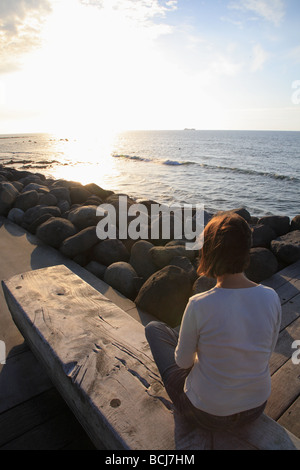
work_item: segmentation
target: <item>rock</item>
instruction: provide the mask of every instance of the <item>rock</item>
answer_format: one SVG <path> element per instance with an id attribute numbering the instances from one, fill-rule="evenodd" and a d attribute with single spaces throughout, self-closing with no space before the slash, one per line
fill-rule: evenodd
<path id="1" fill-rule="evenodd" d="M 129 263 L 125 262 L 116 262 L 107 267 L 104 276 L 104 281 L 112 287 L 128 298 L 132 299 L 136 296 L 137 292 L 137 285 L 136 280 L 138 276 L 134 269 Z"/>
<path id="2" fill-rule="evenodd" d="M 60 200 L 57 202 L 57 206 L 60 210 L 62 214 L 64 214 L 68 211 L 70 210 L 70 203 L 66 200 Z"/>
<path id="3" fill-rule="evenodd" d="M 195 258 L 195 252 L 191 250 L 186 250 L 184 246 L 174 245 L 176 246 L 171 246 L 155 247 L 150 250 L 150 255 L 154 264 L 160 269 L 169 264 L 169 263 L 173 258 L 178 256 L 182 256 L 186 257 L 191 260 Z"/>
<path id="4" fill-rule="evenodd" d="M 107 268 L 107 266 L 101 264 L 95 261 L 90 261 L 84 268 L 93 274 L 97 277 L 103 280 L 104 279 L 104 275 Z"/>
<path id="5" fill-rule="evenodd" d="M 291 264 L 298 261 L 300 258 L 300 230 L 294 230 L 282 236 L 277 238 L 271 242 L 271 250 L 276 256 L 279 260 L 286 264 Z"/>
<path id="6" fill-rule="evenodd" d="M 98 206 L 102 204 L 103 202 L 100 198 L 94 195 L 93 195 L 89 197 L 88 198 L 83 204 L 84 205 L 89 205 Z"/>
<path id="7" fill-rule="evenodd" d="M 220 211 L 216 214 L 218 215 L 223 214 L 229 214 L 234 213 L 239 215 L 243 218 L 249 223 L 251 220 L 251 216 L 248 210 L 242 207 L 241 208 L 233 209 L 226 211 Z"/>
<path id="8" fill-rule="evenodd" d="M 43 181 L 40 175 L 32 174 L 28 173 L 27 176 L 20 178 L 19 180 L 24 186 L 25 187 L 31 183 L 35 183 L 39 185 L 43 186 Z"/>
<path id="9" fill-rule="evenodd" d="M 68 202 L 71 206 L 71 201 L 69 189 L 64 187 L 54 186 L 54 187 L 52 186 L 50 190 L 50 194 L 54 195 L 58 202 L 61 201 L 68 201 Z"/>
<path id="10" fill-rule="evenodd" d="M 16 189 L 20 192 L 21 192 L 23 188 L 23 184 L 18 181 L 11 181 L 11 182 Z"/>
<path id="11" fill-rule="evenodd" d="M 98 197 L 102 200 L 104 200 L 108 197 L 114 194 L 114 192 L 112 191 L 107 190 L 103 189 L 97 185 L 93 183 L 89 183 L 89 184 L 84 185 L 84 188 L 90 192 L 92 194 Z"/>
<path id="12" fill-rule="evenodd" d="M 181 256 L 177 256 L 173 258 L 172 258 L 168 265 L 172 265 L 177 266 L 183 269 L 189 276 L 192 283 L 194 283 L 196 280 L 198 276 L 195 268 L 191 262 L 187 257 Z"/>
<path id="13" fill-rule="evenodd" d="M 188 275 L 184 270 L 176 266 L 167 266 L 151 275 L 141 288 L 135 300 L 136 305 L 146 312 L 152 315 L 173 328 L 179 325 L 187 303 L 191 293 L 192 284 Z"/>
<path id="14" fill-rule="evenodd" d="M 252 234 L 252 247 L 264 247 L 269 248 L 272 240 L 277 237 L 277 236 L 274 230 L 269 225 L 265 224 L 259 224 L 252 227 L 251 226 Z"/>
<path id="15" fill-rule="evenodd" d="M 117 239 L 108 239 L 100 242 L 93 248 L 92 259 L 104 265 L 108 266 L 113 263 L 120 261 L 129 261 L 129 253 L 122 242 Z"/>
<path id="16" fill-rule="evenodd" d="M 39 200 L 39 195 L 37 191 L 35 190 L 31 190 L 29 191 L 23 192 L 17 196 L 17 197 L 14 203 L 14 207 L 17 208 L 22 209 L 24 212 L 30 208 L 31 208 L 37 205 Z"/>
<path id="17" fill-rule="evenodd" d="M 48 220 L 53 217 L 53 214 L 47 212 L 41 215 L 30 224 L 27 228 L 27 229 L 30 233 L 35 234 L 38 227 Z"/>
<path id="18" fill-rule="evenodd" d="M 264 217 L 263 217 L 258 220 L 258 224 L 265 224 L 269 226 L 273 229 L 276 234 L 277 237 L 285 234 L 289 232 L 290 230 L 290 221 L 289 217 L 285 216 L 266 216 Z"/>
<path id="19" fill-rule="evenodd" d="M 60 251 L 66 256 L 70 258 L 73 258 L 78 255 L 85 252 L 91 248 L 99 242 L 96 232 L 95 227 L 89 227 L 82 230 L 74 235 L 70 237 L 65 239 L 62 243 L 60 247 Z"/>
<path id="20" fill-rule="evenodd" d="M 70 193 L 71 203 L 74 204 L 80 204 L 85 202 L 91 195 L 90 191 L 88 191 L 85 187 L 81 186 L 77 186 L 79 187 L 73 187 L 70 189 Z"/>
<path id="21" fill-rule="evenodd" d="M 54 206 L 50 206 L 38 205 L 37 206 L 27 209 L 25 212 L 23 220 L 22 225 L 25 229 L 29 227 L 32 223 L 40 217 L 45 214 L 50 214 L 54 217 L 60 217 L 61 213 L 58 207 Z"/>
<path id="22" fill-rule="evenodd" d="M 22 192 L 32 191 L 36 191 L 43 194 L 49 193 L 49 188 L 46 186 L 42 184 L 34 183 L 29 183 L 23 187 Z"/>
<path id="23" fill-rule="evenodd" d="M 207 276 L 201 276 L 194 282 L 193 286 L 193 290 L 192 288 L 193 295 L 200 293 L 205 292 L 215 287 L 216 283 L 216 279 L 205 277 Z"/>
<path id="24" fill-rule="evenodd" d="M 48 220 L 39 226 L 36 232 L 37 237 L 41 239 L 45 243 L 53 247 L 58 248 L 62 243 L 65 239 L 75 235 L 76 229 L 74 225 L 69 221 L 65 219 L 58 217 L 53 217 Z"/>
<path id="25" fill-rule="evenodd" d="M 3 181 L 4 182 L 0 182 L 0 215 L 2 215 L 6 216 L 12 207 L 16 199 L 19 194 L 18 190 L 15 188 L 13 184 L 9 182 Z"/>
<path id="26" fill-rule="evenodd" d="M 18 208 L 12 208 L 9 212 L 7 216 L 7 218 L 18 225 L 21 225 L 24 215 L 24 211 Z"/>
<path id="27" fill-rule="evenodd" d="M 150 254 L 150 250 L 155 246 L 147 241 L 141 240 L 134 243 L 131 249 L 131 252 L 129 262 L 135 270 L 137 274 L 145 280 L 147 280 L 152 274 L 158 270 L 157 266 L 153 263 L 152 258 Z"/>
<path id="28" fill-rule="evenodd" d="M 291 230 L 300 230 L 300 215 L 297 215 L 292 219 L 291 224 Z"/>
<path id="29" fill-rule="evenodd" d="M 52 194 L 49 192 L 48 193 L 40 194 L 38 202 L 38 204 L 43 205 L 55 206 L 58 202 L 57 198 Z"/>
<path id="30" fill-rule="evenodd" d="M 278 262 L 275 256 L 269 249 L 261 247 L 257 247 L 255 248 L 251 248 L 250 253 L 250 263 L 248 267 L 245 271 L 246 276 L 251 280 L 258 283 L 270 277 L 277 272 L 278 268 Z"/>
<path id="31" fill-rule="evenodd" d="M 96 226 L 98 221 L 100 220 L 100 217 L 96 215 L 97 206 L 93 205 L 89 205 L 91 206 L 81 206 L 74 209 L 70 211 L 68 215 L 68 219 L 79 229 L 82 230 L 80 229 L 86 228 L 90 226 Z"/>

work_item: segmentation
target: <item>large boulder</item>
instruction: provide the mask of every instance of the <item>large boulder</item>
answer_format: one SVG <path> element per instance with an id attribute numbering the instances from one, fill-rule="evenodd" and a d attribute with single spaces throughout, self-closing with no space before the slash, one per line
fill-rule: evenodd
<path id="1" fill-rule="evenodd" d="M 238 208 L 225 211 L 219 211 L 218 214 L 236 214 L 240 216 L 246 220 L 249 223 L 251 219 L 251 215 L 247 209 L 242 207 Z"/>
<path id="2" fill-rule="evenodd" d="M 105 271 L 104 277 L 104 281 L 112 287 L 117 290 L 125 296 L 130 299 L 132 299 L 136 296 L 138 288 L 137 279 L 138 278 L 137 274 L 133 268 L 128 262 L 120 262 L 112 263 Z"/>
<path id="3" fill-rule="evenodd" d="M 251 248 L 250 253 L 250 262 L 248 267 L 245 271 L 246 276 L 251 280 L 258 283 L 270 277 L 277 272 L 278 268 L 278 263 L 277 259 L 273 253 L 269 249 L 261 247 L 257 247 L 255 248 Z"/>
<path id="4" fill-rule="evenodd" d="M 216 283 L 216 279 L 205 277 L 207 276 L 201 276 L 194 282 L 193 286 L 193 290 L 192 291 L 193 295 L 208 291 L 214 287 L 215 287 Z"/>
<path id="5" fill-rule="evenodd" d="M 69 204 L 71 204 L 71 201 L 69 189 L 65 187 L 56 186 L 52 186 L 50 190 L 50 194 L 52 194 L 57 200 L 58 201 L 68 201 Z"/>
<path id="6" fill-rule="evenodd" d="M 98 206 L 92 205 L 88 205 L 86 206 L 81 206 L 74 209 L 70 211 L 68 215 L 68 219 L 80 230 L 91 226 L 95 226 L 99 220 L 99 216 L 96 215 L 97 207 Z"/>
<path id="7" fill-rule="evenodd" d="M 23 220 L 24 215 L 24 211 L 20 209 L 16 208 L 12 208 L 9 212 L 7 216 L 8 219 L 14 223 L 18 225 L 21 225 Z"/>
<path id="8" fill-rule="evenodd" d="M 66 256 L 70 258 L 74 258 L 78 255 L 87 251 L 97 244 L 99 240 L 97 236 L 95 227 L 87 227 L 74 235 L 65 239 L 62 243 L 60 247 L 60 251 Z"/>
<path id="9" fill-rule="evenodd" d="M 192 250 L 188 250 L 182 245 L 176 245 L 172 246 L 163 246 L 153 247 L 150 251 L 150 255 L 154 264 L 160 269 L 169 264 L 171 260 L 175 257 L 182 256 L 186 257 L 191 260 L 195 258 L 195 252 Z"/>
<path id="10" fill-rule="evenodd" d="M 130 256 L 128 251 L 124 245 L 120 240 L 116 239 L 108 239 L 99 242 L 93 249 L 92 254 L 92 259 L 106 266 L 108 266 L 113 263 L 120 261 L 128 261 Z"/>
<path id="11" fill-rule="evenodd" d="M 58 217 L 53 217 L 48 220 L 39 226 L 36 232 L 37 237 L 45 243 L 55 248 L 59 248 L 62 243 L 65 239 L 70 237 L 74 235 L 77 231 L 74 225 L 69 221 L 65 219 Z"/>
<path id="12" fill-rule="evenodd" d="M 90 261 L 84 266 L 86 270 L 87 270 L 93 274 L 97 277 L 103 280 L 104 279 L 104 275 L 107 268 L 107 266 L 101 264 L 96 261 L 92 260 L 93 261 Z"/>
<path id="13" fill-rule="evenodd" d="M 37 191 L 35 190 L 29 190 L 18 195 L 14 203 L 14 207 L 23 210 L 24 212 L 28 209 L 33 207 L 37 205 L 39 200 L 39 195 Z"/>
<path id="14" fill-rule="evenodd" d="M 290 230 L 290 218 L 287 216 L 279 216 L 273 215 L 275 216 L 265 216 L 261 218 L 258 220 L 258 224 L 265 224 L 272 228 L 276 234 L 277 237 L 285 234 L 289 232 Z"/>
<path id="15" fill-rule="evenodd" d="M 270 225 L 264 224 L 259 224 L 255 225 L 251 228 L 252 232 L 252 247 L 262 247 L 269 248 L 270 246 L 271 241 L 277 237 L 276 233 L 275 232 Z"/>
<path id="16" fill-rule="evenodd" d="M 276 239 L 271 242 L 271 250 L 276 256 L 279 260 L 286 264 L 291 264 L 298 261 L 300 258 L 300 230 L 294 230 Z"/>
<path id="17" fill-rule="evenodd" d="M 84 188 L 90 192 L 92 194 L 97 196 L 102 200 L 104 200 L 111 195 L 114 194 L 113 191 L 103 189 L 96 184 L 94 183 L 91 183 L 84 185 Z"/>
<path id="18" fill-rule="evenodd" d="M 6 216 L 12 207 L 16 199 L 19 194 L 18 190 L 15 188 L 13 184 L 7 181 L 0 182 L 0 215 L 2 215 Z"/>
<path id="19" fill-rule="evenodd" d="M 194 266 L 188 258 L 184 256 L 177 256 L 173 258 L 172 258 L 170 262 L 168 263 L 171 265 L 177 266 L 183 269 L 189 276 L 192 283 L 194 283 L 198 277 L 197 274 L 196 270 Z"/>
<path id="20" fill-rule="evenodd" d="M 36 191 L 39 193 L 44 194 L 49 193 L 49 188 L 43 184 L 34 183 L 30 183 L 23 187 L 22 192 L 32 191 Z"/>
<path id="21" fill-rule="evenodd" d="M 60 217 L 61 213 L 60 209 L 58 207 L 54 206 L 37 205 L 33 207 L 26 210 L 24 216 L 23 220 L 22 225 L 25 229 L 28 229 L 33 222 L 42 216 L 46 214 L 50 214 L 54 217 Z"/>
<path id="22" fill-rule="evenodd" d="M 192 285 L 189 276 L 184 270 L 179 267 L 169 265 L 158 271 L 148 278 L 141 288 L 135 300 L 136 305 L 144 311 L 152 315 L 161 321 L 167 323 L 170 327 L 175 327 L 179 325 L 187 303 L 191 293 Z"/>
<path id="23" fill-rule="evenodd" d="M 292 219 L 291 224 L 291 230 L 300 230 L 300 215 L 297 215 Z"/>
<path id="24" fill-rule="evenodd" d="M 57 198 L 52 194 L 49 192 L 48 193 L 44 193 L 39 195 L 39 197 L 38 204 L 43 205 L 55 206 L 58 202 Z"/>
<path id="25" fill-rule="evenodd" d="M 79 187 L 74 187 L 70 188 L 70 193 L 71 203 L 74 204 L 80 204 L 85 202 L 91 195 L 90 191 L 89 191 L 85 188 L 82 186 L 77 186 Z"/>
<path id="26" fill-rule="evenodd" d="M 150 254 L 150 250 L 155 246 L 153 244 L 145 240 L 139 240 L 132 245 L 129 262 L 133 267 L 139 276 L 146 280 L 155 272 L 159 269 L 154 263 Z"/>

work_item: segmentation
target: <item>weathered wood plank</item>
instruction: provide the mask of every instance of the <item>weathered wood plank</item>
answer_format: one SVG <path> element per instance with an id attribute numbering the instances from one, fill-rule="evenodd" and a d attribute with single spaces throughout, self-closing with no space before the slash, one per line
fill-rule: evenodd
<path id="1" fill-rule="evenodd" d="M 10 356 L 6 359 L 6 363 L 3 367 L 0 376 L 0 413 L 9 409 L 35 396 L 48 389 L 54 387 L 44 369 L 30 350 L 18 354 Z"/>
<path id="2" fill-rule="evenodd" d="M 272 375 L 272 391 L 267 404 L 265 411 L 268 416 L 277 421 L 280 417 L 297 398 L 300 394 L 300 384 L 299 365 L 295 365 L 290 358 L 279 370 Z"/>
<path id="3" fill-rule="evenodd" d="M 120 309 L 64 266 L 56 266 L 26 273 L 14 277 L 8 281 L 3 282 L 5 297 L 13 318 L 32 350 L 43 363 L 53 382 L 88 433 L 97 448 L 119 449 L 152 450 L 182 448 L 199 449 L 206 448 L 205 438 L 196 440 L 188 436 L 189 444 L 185 437 L 178 440 L 178 436 L 183 435 L 183 428 L 175 422 L 168 397 L 162 383 L 144 334 L 144 327 Z M 280 426 L 265 415 L 264 421 L 269 433 L 264 444 L 261 435 L 266 433 L 260 429 L 260 421 L 252 428 L 244 430 L 244 436 L 218 432 L 213 439 L 213 448 L 226 448 L 245 449 L 262 448 L 262 443 L 268 448 L 280 448 L 282 441 L 287 449 L 300 448 L 299 442 Z M 199 437 L 199 429 L 194 438 Z"/>
<path id="4" fill-rule="evenodd" d="M 274 274 L 273 276 L 266 280 L 262 282 L 263 284 L 268 286 L 271 287 L 277 291 L 280 288 L 286 284 L 293 284 L 295 280 L 300 280 L 300 261 L 297 262 L 292 264 L 288 266 L 282 270 Z"/>
<path id="5" fill-rule="evenodd" d="M 80 449 L 93 447 L 90 441 L 79 423 L 75 421 L 73 415 L 60 395 L 54 387 L 0 414 L 0 450 L 3 445 L 8 445 L 12 440 L 15 446 L 20 437 L 26 434 L 26 439 L 29 443 L 31 439 L 31 430 L 37 428 L 41 429 L 45 423 L 58 416 L 64 414 L 66 420 L 69 428 L 67 445 L 73 445 L 75 438 L 79 440 L 77 447 Z M 44 445 L 41 438 L 39 442 L 35 441 L 29 445 L 34 445 L 34 449 L 38 450 Z M 70 435 L 74 430 L 76 431 L 73 435 L 73 441 L 70 442 Z M 47 443 L 52 438 L 50 434 L 47 439 Z M 23 446 L 25 441 L 23 440 Z"/>
<path id="6" fill-rule="evenodd" d="M 300 395 L 278 420 L 278 423 L 288 429 L 296 436 L 300 439 L 300 418 L 299 420 L 300 412 Z"/>
<path id="7" fill-rule="evenodd" d="M 52 417 L 43 423 L 33 428 L 2 446 L 0 450 L 58 450 L 71 445 L 75 439 L 79 439 L 82 435 L 82 428 L 79 427 L 73 414 L 65 410 L 66 411 Z"/>
<path id="8" fill-rule="evenodd" d="M 153 360 L 149 353 L 143 327 L 102 295 L 75 275 L 64 266 L 58 266 L 19 275 L 2 284 L 7 302 L 15 322 L 35 354 L 43 361 L 51 378 L 58 389 L 87 431 L 95 444 L 115 449 L 129 448 L 138 449 L 168 449 L 174 447 L 174 422 L 172 413 L 166 406 L 168 398 Z M 157 434 L 157 422 L 164 421 L 164 428 Z"/>
<path id="9" fill-rule="evenodd" d="M 272 375 L 285 363 L 290 359 L 292 355 L 295 351 L 292 347 L 293 341 L 300 339 L 300 319 L 299 317 L 291 323 L 285 328 L 280 332 L 278 339 L 275 349 L 271 357 L 270 364 L 270 371 Z"/>

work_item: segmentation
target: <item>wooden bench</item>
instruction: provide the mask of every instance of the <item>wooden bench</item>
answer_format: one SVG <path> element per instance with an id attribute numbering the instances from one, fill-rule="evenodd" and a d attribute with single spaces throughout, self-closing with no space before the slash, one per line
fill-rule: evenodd
<path id="1" fill-rule="evenodd" d="M 175 413 L 163 385 L 146 340 L 143 326 L 63 265 L 59 265 L 27 272 L 2 282 L 5 298 L 15 323 L 37 358 L 41 361 L 54 384 L 90 437 L 96 447 L 117 450 L 142 450 L 265 449 L 300 450 L 300 440 L 270 418 L 264 415 L 253 424 L 245 426 L 234 433 L 208 433 L 198 429 L 192 429 Z"/>

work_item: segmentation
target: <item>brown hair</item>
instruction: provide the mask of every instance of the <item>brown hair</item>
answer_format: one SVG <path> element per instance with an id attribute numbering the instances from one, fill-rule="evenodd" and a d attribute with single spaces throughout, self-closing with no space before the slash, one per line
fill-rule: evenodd
<path id="1" fill-rule="evenodd" d="M 249 264 L 251 241 L 251 230 L 245 219 L 235 213 L 215 215 L 209 222 L 204 230 L 204 241 L 203 246 L 200 251 L 200 262 L 197 270 L 198 276 L 202 275 L 213 278 L 226 274 L 233 274 L 243 272 Z"/>

